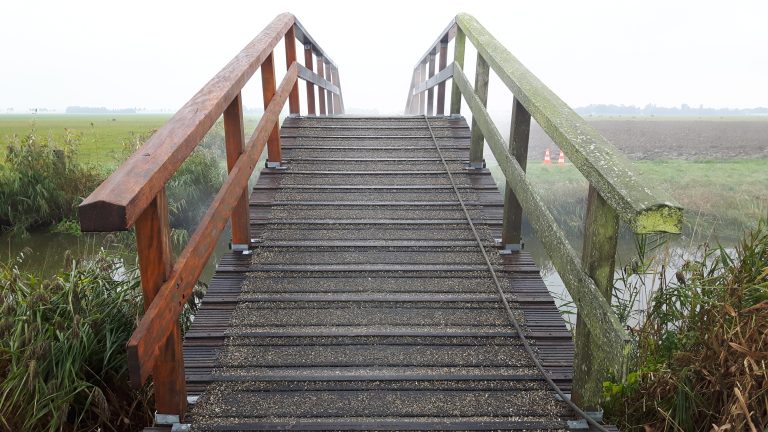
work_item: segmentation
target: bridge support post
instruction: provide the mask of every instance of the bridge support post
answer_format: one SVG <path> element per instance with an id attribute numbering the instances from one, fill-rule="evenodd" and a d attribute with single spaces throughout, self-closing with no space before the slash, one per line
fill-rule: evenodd
<path id="1" fill-rule="evenodd" d="M 141 284 L 145 311 L 147 311 L 164 282 L 168 279 L 173 265 L 173 258 L 171 246 L 167 198 L 163 188 L 151 203 L 141 214 L 135 223 L 135 227 Z M 186 399 L 186 385 L 183 365 L 182 338 L 178 321 L 163 345 L 160 345 L 152 373 L 154 385 L 156 411 L 161 418 L 183 418 L 187 408 Z"/>
<path id="2" fill-rule="evenodd" d="M 585 219 L 585 229 L 582 256 L 582 264 L 585 271 L 592 279 L 603 296 L 611 302 L 614 279 L 615 257 L 617 244 L 619 221 L 617 213 L 605 200 L 592 185 L 590 185 Z M 575 338 L 575 352 L 572 399 L 578 406 L 586 411 L 598 412 L 602 393 L 602 384 L 609 366 L 598 363 L 594 350 L 605 349 L 596 342 L 579 312 L 577 319 Z M 624 355 L 620 353 L 610 353 L 614 356 Z"/>
<path id="3" fill-rule="evenodd" d="M 457 26 L 455 38 L 454 51 L 454 61 L 463 71 L 464 65 L 464 60 L 466 36 L 461 27 Z M 456 115 L 460 114 L 462 95 L 457 83 L 456 83 L 455 78 L 452 82 L 450 110 L 450 115 Z"/>
<path id="4" fill-rule="evenodd" d="M 522 247 L 522 206 L 509 185 L 506 185 L 505 189 L 502 236 L 502 250 L 507 252 L 520 251 Z M 526 170 L 529 141 L 531 115 L 520 102 L 514 97 L 512 110 L 509 143 L 510 154 L 515 158 L 522 169 Z"/>
<path id="5" fill-rule="evenodd" d="M 426 114 L 426 96 L 425 92 L 421 92 L 417 94 L 418 100 L 418 114 Z M 418 70 L 419 70 L 418 75 L 418 85 L 426 81 L 426 75 L 427 63 L 425 62 L 419 65 Z"/>
<path id="6" fill-rule="evenodd" d="M 475 169 L 485 168 L 485 163 L 483 157 L 484 137 L 477 121 L 473 116 L 471 131 L 469 167 Z M 475 74 L 475 80 L 474 91 L 484 108 L 487 104 L 488 86 L 490 69 L 488 64 L 482 56 L 480 52 L 477 53 L 477 64 Z"/>
<path id="7" fill-rule="evenodd" d="M 243 117 L 242 98 L 241 93 L 239 93 L 225 110 L 223 115 L 224 119 L 225 143 L 227 163 L 227 167 L 229 172 L 233 169 L 240 156 L 244 150 L 244 144 L 245 140 L 244 135 Z M 247 186 L 243 191 L 233 211 L 230 219 L 232 231 L 232 238 L 231 245 L 233 250 L 248 251 L 250 243 L 250 238 L 248 206 L 248 190 Z"/>
<path id="8" fill-rule="evenodd" d="M 442 117 L 445 113 L 445 89 L 446 85 L 444 81 L 438 84 L 437 97 L 437 107 L 436 114 Z M 440 71 L 444 70 L 447 66 L 447 55 L 448 43 L 446 39 L 440 43 L 439 54 L 438 68 Z"/>
<path id="9" fill-rule="evenodd" d="M 264 109 L 267 109 L 276 92 L 275 68 L 274 63 L 274 53 L 270 53 L 261 65 L 261 69 Z M 267 144 L 268 154 L 267 166 L 271 168 L 276 168 L 281 166 L 282 159 L 281 154 L 281 147 L 279 133 L 279 119 L 274 125 L 269 136 Z"/>
<path id="10" fill-rule="evenodd" d="M 335 114 L 344 114 L 343 103 L 341 93 L 341 87 L 340 83 L 338 70 L 336 67 L 332 67 L 331 82 L 339 88 L 339 94 L 334 96 L 334 104 L 333 106 Z"/>
<path id="11" fill-rule="evenodd" d="M 316 115 L 315 98 L 315 91 L 313 83 L 307 79 L 306 83 L 307 105 L 308 115 Z M 313 63 L 313 56 L 312 47 L 309 43 L 304 46 L 304 57 L 305 67 L 311 71 L 314 69 Z"/>

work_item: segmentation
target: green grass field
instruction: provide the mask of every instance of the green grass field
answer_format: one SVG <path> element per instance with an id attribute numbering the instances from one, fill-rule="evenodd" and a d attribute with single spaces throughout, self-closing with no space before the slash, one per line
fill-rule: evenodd
<path id="1" fill-rule="evenodd" d="M 0 152 L 4 153 L 7 144 L 12 140 L 14 135 L 23 136 L 34 130 L 41 137 L 51 137 L 55 140 L 59 141 L 67 134 L 67 130 L 73 131 L 81 136 L 80 155 L 84 161 L 102 164 L 114 164 L 116 155 L 121 151 L 124 141 L 129 140 L 135 135 L 146 134 L 159 127 L 169 119 L 171 115 L 157 115 L 153 114 L 139 115 L 78 115 L 56 114 L 38 114 L 36 115 L 0 115 Z"/>

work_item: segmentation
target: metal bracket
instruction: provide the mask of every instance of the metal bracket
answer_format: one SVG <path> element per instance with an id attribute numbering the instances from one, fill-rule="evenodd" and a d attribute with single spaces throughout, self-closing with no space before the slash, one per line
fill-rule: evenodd
<path id="1" fill-rule="evenodd" d="M 191 424 L 187 424 L 175 423 L 172 427 L 171 432 L 186 432 L 191 431 Z"/>
<path id="2" fill-rule="evenodd" d="M 486 165 L 485 160 L 483 160 L 479 162 L 466 162 L 464 168 L 468 170 L 477 169 L 481 169 L 486 168 Z"/>
<path id="3" fill-rule="evenodd" d="M 238 244 L 230 243 L 230 249 L 234 252 L 239 252 L 243 255 L 248 255 L 252 254 L 250 244 Z"/>
<path id="4" fill-rule="evenodd" d="M 515 252 L 519 252 L 523 250 L 524 248 L 524 242 L 520 241 L 522 242 L 518 244 L 506 244 L 499 246 L 501 247 L 499 251 L 497 252 L 501 255 L 509 255 Z"/>
<path id="5" fill-rule="evenodd" d="M 162 414 L 155 411 L 155 424 L 162 425 L 171 425 L 180 423 L 180 416 L 176 414 Z"/>
<path id="6" fill-rule="evenodd" d="M 287 167 L 283 164 L 282 160 L 281 162 L 276 162 L 266 161 L 265 166 L 267 167 L 265 168 L 278 169 L 287 169 Z"/>
<path id="7" fill-rule="evenodd" d="M 576 420 L 571 420 L 567 421 L 567 426 L 569 430 L 589 430 L 590 428 L 589 424 L 586 419 L 582 419 Z M 603 409 L 598 411 L 585 411 L 585 414 L 593 420 L 599 423 L 603 423 Z"/>

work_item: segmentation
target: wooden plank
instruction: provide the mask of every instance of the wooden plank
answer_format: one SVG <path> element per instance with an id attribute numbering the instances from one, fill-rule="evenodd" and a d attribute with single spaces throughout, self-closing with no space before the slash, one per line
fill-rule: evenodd
<path id="1" fill-rule="evenodd" d="M 457 67 L 463 69 L 464 65 L 464 61 L 466 37 L 463 30 L 457 25 L 456 30 L 454 49 L 454 61 L 453 63 L 455 69 Z M 450 115 L 460 114 L 462 95 L 457 83 L 455 79 L 452 82 L 450 109 Z"/>
<path id="2" fill-rule="evenodd" d="M 480 103 L 484 109 L 487 104 L 489 76 L 489 68 L 488 63 L 478 51 L 475 73 L 474 95 Z M 483 132 L 479 126 L 477 120 L 473 117 L 471 130 L 470 149 L 470 163 L 473 168 L 485 167 L 485 162 L 483 158 L 484 139 Z"/>
<path id="3" fill-rule="evenodd" d="M 445 111 L 445 81 L 439 83 L 438 87 L 437 100 L 437 115 L 440 116 L 444 115 Z M 447 68 L 447 58 L 448 42 L 447 37 L 445 40 L 441 40 L 439 54 L 439 63 L 438 68 L 440 72 L 438 75 Z M 451 77 L 452 75 L 452 66 L 451 64 Z"/>
<path id="4" fill-rule="evenodd" d="M 431 87 L 428 89 L 427 100 L 427 107 L 426 114 L 431 117 L 434 113 L 434 91 Z M 434 53 L 429 56 L 428 69 L 428 78 L 427 82 L 429 82 L 429 79 L 433 78 L 435 74 L 435 67 L 436 59 Z"/>
<path id="5" fill-rule="evenodd" d="M 432 89 L 436 86 L 443 86 L 443 94 L 444 92 L 445 82 L 453 77 L 453 64 L 446 67 L 442 67 L 440 71 L 435 75 L 431 76 L 426 82 L 420 84 L 412 91 L 416 94 Z M 440 127 L 433 127 L 434 130 Z M 442 115 L 439 111 L 437 115 Z M 438 96 L 438 105 L 440 101 Z M 432 115 L 431 113 L 427 115 Z M 444 99 L 444 93 L 443 96 Z"/>
<path id="6" fill-rule="evenodd" d="M 150 203 L 221 115 L 256 70 L 261 65 L 294 22 L 294 16 L 286 13 L 278 16 L 164 125 L 147 140 L 142 146 L 87 197 L 79 207 L 80 224 L 83 231 L 115 231 L 126 230 L 132 226 L 141 213 Z"/>

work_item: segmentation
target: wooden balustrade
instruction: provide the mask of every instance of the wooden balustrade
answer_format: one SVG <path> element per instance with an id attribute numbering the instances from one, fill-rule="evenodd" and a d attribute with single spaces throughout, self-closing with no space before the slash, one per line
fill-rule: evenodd
<path id="1" fill-rule="evenodd" d="M 278 16 L 139 149 L 88 197 L 78 208 L 82 231 L 117 231 L 135 228 L 138 258 L 145 308 L 145 312 L 127 345 L 129 373 L 132 385 L 138 387 L 153 376 L 157 412 L 164 418 L 182 418 L 186 410 L 186 393 L 179 317 L 226 224 L 231 222 L 233 250 L 247 250 L 250 246 L 248 202 L 248 181 L 265 147 L 268 152 L 268 166 L 278 166 L 282 160 L 279 136 L 280 113 L 287 100 L 290 114 L 300 114 L 298 78 L 307 80 L 307 113 L 315 115 L 314 86 L 319 89 L 321 114 L 326 114 L 323 95 L 334 95 L 332 114 L 344 113 L 337 67 L 310 36 L 293 15 L 286 13 Z M 221 115 L 223 117 L 228 176 L 175 263 L 171 250 L 165 185 Z M 251 137 L 245 141 L 242 96 L 242 88 L 259 68 L 261 70 L 263 97 L 265 111 Z M 278 87 L 274 67 L 274 48 L 280 40 L 285 40 L 287 72 Z M 304 46 L 304 58 L 309 70 L 296 62 L 296 39 Z M 317 56 L 319 76 L 311 71 L 313 56 Z M 324 65 L 334 78 L 328 81 L 321 76 Z"/>
<path id="2" fill-rule="evenodd" d="M 488 143 L 506 179 L 502 247 L 509 252 L 520 251 L 522 215 L 526 214 L 538 238 L 542 243 L 578 309 L 572 400 L 589 411 L 597 408 L 606 371 L 619 371 L 626 335 L 610 305 L 619 221 L 625 222 L 636 233 L 664 232 L 679 233 L 682 225 L 682 208 L 663 192 L 650 186 L 633 171 L 630 165 L 613 146 L 522 65 L 516 58 L 470 15 L 460 13 L 448 26 L 415 66 L 406 104 L 406 114 L 432 114 L 431 97 L 423 104 L 425 92 L 428 96 L 435 86 L 444 86 L 448 79 L 452 80 L 450 115 L 460 114 L 462 98 L 472 112 L 471 143 L 469 158 L 470 167 L 481 168 L 484 142 Z M 531 118 L 535 119 L 589 182 L 583 249 L 581 260 L 568 242 L 565 235 L 532 187 L 525 174 Z M 510 136 L 506 144 L 486 110 L 489 70 L 494 71 L 514 96 Z M 472 42 L 478 53 L 474 88 L 463 73 L 466 38 Z M 440 70 L 427 76 L 422 72 L 438 50 L 441 54 Z M 443 64 L 443 54 L 450 40 L 454 40 L 453 64 Z M 444 102 L 438 87 L 437 113 L 442 116 Z"/>

